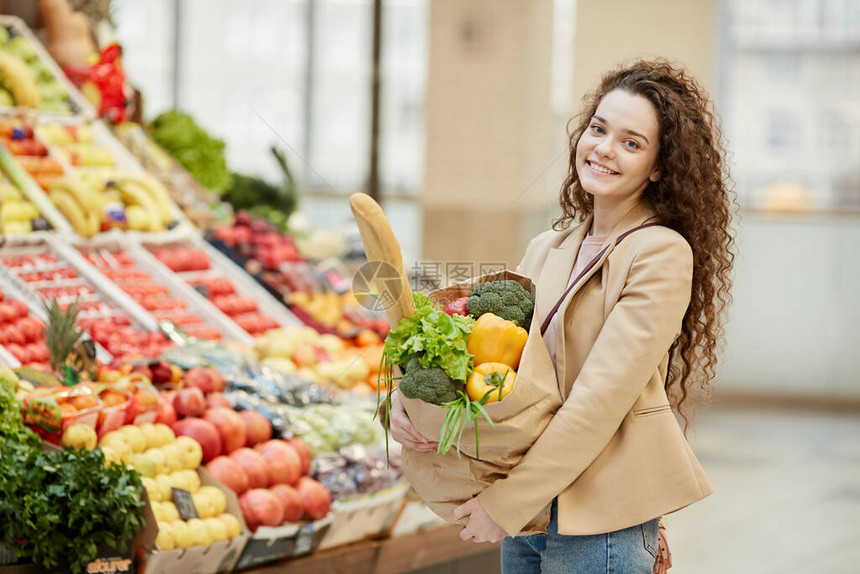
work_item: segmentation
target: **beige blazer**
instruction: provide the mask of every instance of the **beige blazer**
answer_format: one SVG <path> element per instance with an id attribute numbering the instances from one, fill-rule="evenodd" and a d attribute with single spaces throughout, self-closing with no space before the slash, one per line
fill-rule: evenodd
<path id="1" fill-rule="evenodd" d="M 682 320 L 690 300 L 693 264 L 692 249 L 679 233 L 659 225 L 634 232 L 616 247 L 615 240 L 621 233 L 656 218 L 648 206 L 642 201 L 627 214 L 606 239 L 607 251 L 590 272 L 579 281 L 560 308 L 556 358 L 560 393 L 564 402 L 547 428 L 508 476 L 496 481 L 477 497 L 491 518 L 512 536 L 537 517 L 548 514 L 550 501 L 558 496 L 558 530 L 561 534 L 580 535 L 604 533 L 633 526 L 684 507 L 709 495 L 713 489 L 687 442 L 669 404 L 664 388 L 669 348 L 680 333 Z M 563 231 L 548 230 L 530 241 L 518 271 L 536 282 L 536 311 L 543 320 L 565 290 L 581 241 L 592 223 L 591 219 Z"/>

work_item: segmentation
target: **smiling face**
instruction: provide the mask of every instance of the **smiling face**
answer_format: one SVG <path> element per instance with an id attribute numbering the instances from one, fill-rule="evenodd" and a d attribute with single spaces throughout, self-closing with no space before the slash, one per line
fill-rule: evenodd
<path id="1" fill-rule="evenodd" d="M 650 182 L 659 180 L 660 172 L 655 166 L 659 148 L 659 125 L 656 112 L 652 104 L 645 98 L 617 88 L 608 93 L 600 102 L 587 128 L 578 141 L 576 149 L 576 169 L 582 188 L 593 197 L 595 206 L 601 205 L 609 207 L 624 203 L 637 201 Z"/>

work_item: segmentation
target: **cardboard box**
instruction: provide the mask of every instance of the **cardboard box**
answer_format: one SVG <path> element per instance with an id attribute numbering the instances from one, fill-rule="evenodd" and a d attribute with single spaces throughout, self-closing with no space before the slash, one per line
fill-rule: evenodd
<path id="1" fill-rule="evenodd" d="M 240 535 L 230 540 L 214 543 L 208 547 L 194 546 L 185 549 L 165 550 L 156 550 L 155 543 L 158 533 L 158 529 L 151 505 L 147 504 L 144 510 L 146 524 L 142 532 L 147 574 L 209 574 L 217 572 L 228 572 L 234 569 L 244 549 L 250 535 L 246 525 L 235 493 L 224 485 L 203 467 L 198 469 L 201 485 L 215 486 L 225 493 L 227 504 L 226 511 L 238 518 L 242 529 Z"/>
<path id="2" fill-rule="evenodd" d="M 96 559 L 88 563 L 85 571 L 102 574 L 133 574 L 138 571 L 133 558 L 132 544 L 128 542 L 124 551 L 107 545 L 100 545 Z M 69 572 L 64 568 L 48 569 L 36 563 L 10 564 L 1 561 L 0 571 L 4 574 L 51 574 Z"/>
<path id="3" fill-rule="evenodd" d="M 245 568 L 297 556 L 308 554 L 316 550 L 331 525 L 333 518 L 330 513 L 328 516 L 316 522 L 287 524 L 276 527 L 259 527 L 248 540 L 243 553 L 236 565 L 237 569 Z"/>
<path id="4" fill-rule="evenodd" d="M 363 496 L 347 502 L 336 502 L 333 507 L 333 523 L 320 544 L 321 549 L 334 547 L 381 535 L 387 532 L 393 525 L 400 513 L 405 503 L 405 498 L 411 486 L 407 483 L 400 483 L 376 493 Z"/>

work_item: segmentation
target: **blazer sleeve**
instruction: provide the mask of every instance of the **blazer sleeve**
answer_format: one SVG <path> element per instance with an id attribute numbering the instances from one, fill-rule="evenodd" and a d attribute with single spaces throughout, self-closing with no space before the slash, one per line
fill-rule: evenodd
<path id="1" fill-rule="evenodd" d="M 651 241 L 641 247 L 635 256 L 620 296 L 606 320 L 567 398 L 543 433 L 508 476 L 493 483 L 478 496 L 480 503 L 494 521 L 510 535 L 515 535 L 555 497 L 577 479 L 607 445 L 642 392 L 678 333 L 691 296 L 693 263 L 692 252 L 685 240 L 676 234 L 671 241 Z"/>

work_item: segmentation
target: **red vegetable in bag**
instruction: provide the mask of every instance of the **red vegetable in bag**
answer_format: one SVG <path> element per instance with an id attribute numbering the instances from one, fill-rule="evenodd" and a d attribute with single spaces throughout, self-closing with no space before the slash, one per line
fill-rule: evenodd
<path id="1" fill-rule="evenodd" d="M 468 315 L 466 307 L 466 302 L 469 297 L 467 296 L 458 298 L 452 301 L 441 310 L 448 315 Z"/>

